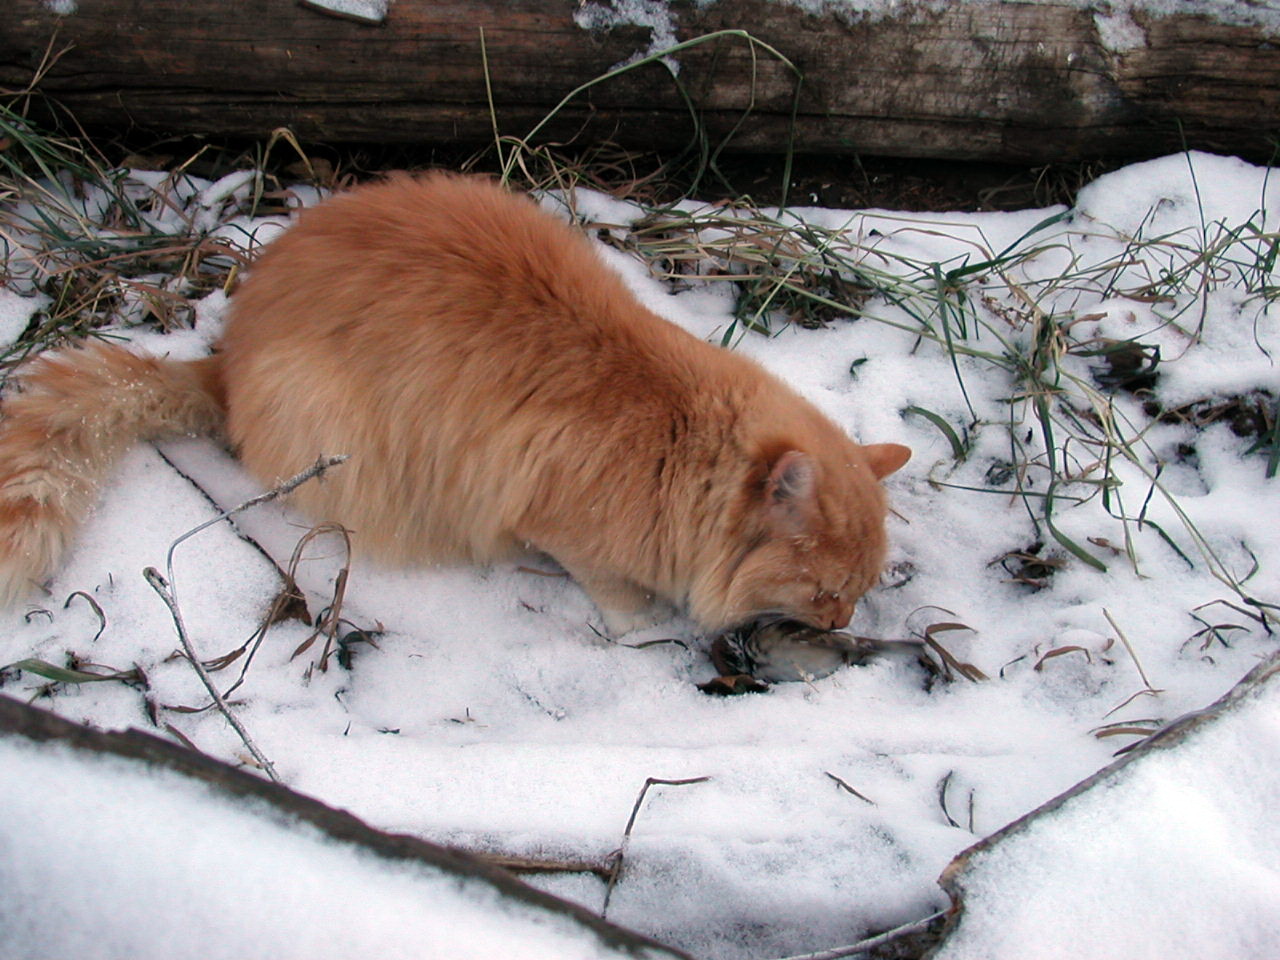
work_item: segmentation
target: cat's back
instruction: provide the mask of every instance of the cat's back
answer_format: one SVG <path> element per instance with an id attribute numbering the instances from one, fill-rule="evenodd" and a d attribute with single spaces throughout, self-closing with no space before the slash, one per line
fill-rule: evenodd
<path id="1" fill-rule="evenodd" d="M 619 279 L 606 269 L 579 231 L 539 208 L 533 201 L 484 178 L 435 173 L 420 176 L 398 175 L 339 195 L 301 214 L 297 223 L 271 243 L 234 299 L 223 347 L 233 355 L 244 349 L 260 349 L 275 339 L 330 337 L 337 343 L 357 337 L 374 337 L 406 347 L 406 338 L 450 336 L 450 326 L 465 341 L 488 336 L 487 323 L 503 323 L 511 327 L 532 314 L 556 312 L 559 324 L 592 326 L 616 312 L 618 301 L 626 298 Z"/>
<path id="2" fill-rule="evenodd" d="M 394 556 L 437 555 L 464 541 L 466 555 L 484 556 L 548 478 L 593 449 L 597 466 L 619 461 L 624 446 L 634 454 L 636 428 L 666 436 L 673 409 L 684 408 L 720 365 L 737 361 L 646 310 L 598 256 L 582 232 L 523 197 L 482 179 L 436 174 L 413 178 L 402 176 L 354 189 L 302 214 L 297 223 L 271 243 L 234 296 L 220 348 L 229 438 L 249 470 L 266 479 L 295 474 L 324 450 L 350 453 L 352 461 L 334 480 L 298 491 L 305 511 L 342 520 Z M 369 504 L 368 490 L 378 490 L 386 508 Z M 429 509 L 436 503 L 452 503 L 453 513 Z M 490 518 L 477 533 L 475 517 Z"/>

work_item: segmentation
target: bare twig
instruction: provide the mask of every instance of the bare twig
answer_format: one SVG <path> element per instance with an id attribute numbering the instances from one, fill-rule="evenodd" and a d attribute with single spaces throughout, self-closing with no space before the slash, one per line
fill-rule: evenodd
<path id="1" fill-rule="evenodd" d="M 864 954 L 908 936 L 925 932 L 934 923 L 946 916 L 946 911 L 939 911 L 921 919 L 892 929 L 876 936 L 862 940 L 855 944 L 807 954 L 789 956 L 782 960 L 832 960 Z"/>
<path id="2" fill-rule="evenodd" d="M 648 777 L 638 795 L 624 830 L 622 844 L 613 857 L 604 899 L 601 910 L 601 917 L 606 917 L 612 894 L 619 877 L 637 815 L 650 787 L 657 785 L 688 785 L 706 782 L 712 778 L 706 776 L 693 778 L 673 780 Z"/>
<path id="3" fill-rule="evenodd" d="M 872 800 L 858 791 L 841 778 L 833 774 L 828 771 L 824 771 L 825 775 L 835 782 L 841 788 L 850 794 L 871 805 L 876 805 L 875 801 Z"/>
<path id="4" fill-rule="evenodd" d="M 613 872 L 613 864 L 596 861 L 548 860 L 485 852 L 468 851 L 468 854 L 486 862 L 518 874 L 539 873 L 591 873 L 607 881 Z"/>
<path id="5" fill-rule="evenodd" d="M 348 460 L 348 455 L 320 456 L 311 466 L 268 491 L 254 497 L 229 510 L 225 511 L 187 531 L 171 544 L 166 559 L 166 571 L 171 584 L 173 580 L 173 556 L 176 549 L 180 544 L 206 528 L 253 507 L 272 501 L 291 492 L 305 482 L 321 475 L 330 468 Z"/>
<path id="6" fill-rule="evenodd" d="M 251 754 L 272 781 L 279 782 L 279 778 L 270 760 L 263 754 L 244 727 L 230 709 L 192 646 L 180 609 L 170 583 L 153 567 L 147 567 L 143 573 L 144 577 L 161 598 L 169 609 L 186 656 L 219 710 L 237 733 Z"/>
<path id="7" fill-rule="evenodd" d="M 146 568 L 142 574 L 169 609 L 185 654 L 218 709 L 240 737 L 247 749 L 271 780 L 280 782 L 271 762 L 254 742 L 245 728 L 231 710 L 222 694 L 218 691 L 208 671 L 194 648 L 187 631 L 178 600 L 173 571 L 173 561 L 176 548 L 191 537 L 212 525 L 253 507 L 271 501 L 292 491 L 303 483 L 320 475 L 329 468 L 346 460 L 347 456 L 321 457 L 307 469 L 268 491 L 252 498 L 187 531 L 170 545 L 166 558 L 167 579 L 153 567 Z"/>

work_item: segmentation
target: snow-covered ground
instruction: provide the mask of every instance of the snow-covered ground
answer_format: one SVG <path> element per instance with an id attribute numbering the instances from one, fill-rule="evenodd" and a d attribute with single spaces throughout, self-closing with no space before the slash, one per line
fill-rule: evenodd
<path id="1" fill-rule="evenodd" d="M 508 889 L 434 865 L 377 854 L 350 842 L 338 842 L 314 825 L 302 823 L 260 799 L 249 801 L 179 774 L 117 757 L 6 737 L 0 740 L 0 804 L 5 822 L 0 874 L 0 952 L 7 960 L 61 958 L 199 957 L 203 960 L 284 957 L 472 958 L 482 960 L 508 955 L 516 943 L 521 957 L 551 960 L 672 957 L 634 940 L 623 944 L 568 913 L 542 903 L 522 901 Z"/>
<path id="2" fill-rule="evenodd" d="M 1152 398 L 1168 410 L 1208 398 L 1254 397 L 1276 416 L 1280 314 L 1260 293 L 1274 286 L 1280 187 L 1265 170 L 1233 159 L 1191 153 L 1136 165 L 1098 179 L 1071 210 L 935 215 L 795 209 L 790 213 L 859 242 L 866 266 L 920 285 L 930 276 L 964 289 L 968 320 L 925 318 L 963 348 L 920 336 L 919 314 L 874 296 L 859 319 L 735 340 L 862 440 L 907 443 L 916 456 L 887 483 L 892 502 L 890 573 L 858 609 L 853 632 L 882 639 L 930 637 L 989 679 L 936 681 L 909 656 L 891 651 L 867 665 L 741 697 L 709 697 L 695 686 L 713 675 L 702 637 L 680 620 L 611 643 L 599 636 L 597 612 L 571 582 L 526 568 L 386 570 L 356 560 L 346 587 L 345 626 L 378 633 L 318 667 L 322 641 L 292 657 L 311 629 L 295 620 L 273 626 L 231 698 L 236 713 L 287 784 L 384 828 L 478 851 L 606 863 L 647 778 L 705 780 L 652 787 L 636 818 L 607 917 L 707 960 L 781 957 L 847 943 L 946 906 L 936 878 L 958 852 L 1090 775 L 1143 732 L 1215 700 L 1278 644 L 1260 621 L 1280 599 L 1280 478 L 1267 478 L 1268 451 L 1232 431 L 1229 417 L 1200 425 L 1152 419 Z M 145 691 L 119 683 L 61 684 L 38 704 L 93 726 L 175 729 L 205 752 L 237 763 L 247 751 L 218 713 L 174 710 L 208 703 L 190 666 L 170 655 L 178 644 L 169 612 L 142 576 L 184 531 L 229 508 L 258 490 L 212 442 L 186 441 L 136 450 L 119 471 L 47 597 L 0 616 L 0 666 L 29 658 L 145 673 Z M 274 566 L 224 522 L 180 544 L 173 560 L 178 599 L 193 641 L 207 659 L 232 651 L 253 634 L 281 582 Z M 600 249 L 653 310 L 717 342 L 731 323 L 732 293 L 723 281 L 662 283 L 625 252 Z M 1172 881 L 1167 861 L 1091 860 L 1088 871 L 1128 878 L 1123 909 L 1139 912 L 1148 890 L 1179 889 L 1190 899 L 1228 853 L 1190 819 L 1187 848 L 1204 859 Z M 278 226 L 212 216 L 250 189 L 145 174 L 134 189 L 163 191 L 227 236 L 267 238 Z M 216 338 L 226 299 L 218 292 L 199 301 L 192 330 L 129 333 L 140 350 L 196 357 Z M 1094 351 L 1130 339 L 1161 352 L 1150 394 L 1103 390 L 1109 360 Z M 272 503 L 235 521 L 284 566 L 307 526 Z M 330 599 L 343 543 L 329 534 L 311 541 L 298 573 L 315 615 Z M 622 246 L 640 210 L 601 196 L 579 194 L 578 212 L 611 228 Z M 596 909 L 604 902 L 604 882 L 583 873 L 538 879 L 539 886 Z M 12 342 L 44 301 L 0 290 L 0 332 Z M 1043 408 L 999 361 L 963 355 L 963 349 L 1041 362 Z M 1186 955 L 1234 957 L 1212 923 L 1191 920 Z M 1263 876 L 1280 876 L 1274 824 L 1257 823 Z M 7 671 L 0 693 L 28 698 L 48 681 L 32 672 Z M 59 902 L 56 923 L 93 925 L 95 908 Z M 1091 956 L 1089 918 L 1081 916 L 1070 955 Z M 1263 762 L 1249 779 L 1274 794 L 1277 774 Z M 1257 944 L 1259 957 L 1280 955 L 1274 926 Z M 239 676 L 244 657 L 216 676 L 224 690 Z M 1035 257 L 1000 261 L 999 254 L 1034 248 Z M 1178 285 L 1146 286 L 1185 268 Z M 970 276 L 965 262 L 1001 261 Z M 1242 817 L 1267 809 L 1241 801 Z M 960 458 L 940 419 L 965 449 Z"/>

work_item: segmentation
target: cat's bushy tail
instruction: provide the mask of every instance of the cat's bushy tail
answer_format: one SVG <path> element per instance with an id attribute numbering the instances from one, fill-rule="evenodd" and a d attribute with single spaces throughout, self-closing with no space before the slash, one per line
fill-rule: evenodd
<path id="1" fill-rule="evenodd" d="M 222 430 L 224 411 L 217 357 L 187 362 L 138 356 L 119 346 L 95 343 L 33 360 L 0 406 L 0 607 L 11 604 L 54 569 L 78 528 L 96 501 L 101 484 L 126 451 L 140 441 L 187 434 L 208 434 Z"/>

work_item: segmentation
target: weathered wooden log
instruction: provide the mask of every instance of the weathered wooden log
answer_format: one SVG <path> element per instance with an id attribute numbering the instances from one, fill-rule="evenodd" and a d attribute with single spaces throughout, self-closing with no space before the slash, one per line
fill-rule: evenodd
<path id="1" fill-rule="evenodd" d="M 1191 15 L 1100 14 L 1067 1 L 1034 4 L 988 0 L 897 7 L 886 17 L 810 11 L 774 0 L 677 0 L 648 7 L 657 27 L 611 24 L 609 4 L 582 0 L 395 0 L 381 24 L 358 23 L 292 0 L 191 3 L 187 0 L 6 0 L 0 19 L 0 86 L 24 88 L 48 56 L 39 87 L 88 125 L 137 126 L 160 132 L 258 136 L 285 125 L 306 141 L 476 143 L 491 139 L 494 120 L 504 135 L 524 136 L 571 90 L 646 50 L 724 30 L 744 30 L 785 56 L 804 78 L 796 101 L 796 71 L 765 48 L 729 34 L 676 53 L 680 89 L 664 66 L 648 63 L 577 95 L 541 132 L 541 138 L 612 138 L 627 144 L 670 148 L 687 142 L 693 131 L 686 93 L 713 145 L 736 128 L 735 148 L 763 152 L 799 151 L 1030 162 L 1088 157 L 1133 157 L 1192 146 L 1268 160 L 1280 107 L 1280 44 L 1269 26 L 1234 25 Z"/>
<path id="2" fill-rule="evenodd" d="M 1084 875 L 1115 864 L 1106 883 L 1131 882 L 1135 894 L 1143 884 L 1140 874 L 1127 873 L 1127 865 L 1144 859 L 1149 843 L 1135 831 L 1133 837 L 1107 849 L 1113 859 L 1108 863 L 1099 862 L 1097 830 L 1088 815 L 1072 821 L 1081 804 L 1105 794 L 1105 806 L 1123 818 L 1138 809 L 1145 820 L 1152 806 L 1151 819 L 1159 826 L 1148 829 L 1147 838 L 1163 828 L 1175 833 L 1181 816 L 1150 802 L 1153 791 L 1151 785 L 1130 788 L 1136 778 L 1165 752 L 1180 748 L 1185 769 L 1196 769 L 1206 758 L 1206 747 L 1194 745 L 1197 737 L 1213 726 L 1228 724 L 1232 714 L 1250 710 L 1262 744 L 1268 713 L 1258 704 L 1275 703 L 1280 690 L 1280 652 L 1273 652 L 1214 703 L 1180 717 L 1144 739 L 1133 743 L 1120 757 L 1079 783 L 964 850 L 947 865 L 938 882 L 953 901 L 939 947 L 928 955 L 951 956 L 950 947 L 965 955 L 966 896 L 971 893 L 996 904 L 1051 903 L 1068 918 L 1081 915 L 1047 894 L 1028 894 L 1026 883 L 1007 879 L 1008 862 L 993 869 L 989 866 L 993 854 L 997 857 L 1037 832 L 1041 838 L 1058 831 L 1059 849 L 1070 849 L 1073 833 L 1081 842 L 1082 852 L 1074 875 L 1060 864 L 1032 864 L 1033 871 L 1069 878 L 1068 885 L 1089 889 L 1092 898 L 1104 898 Z M 1109 902 L 1126 902 L 1126 921 L 1114 929 L 1117 955 L 1124 955 L 1124 939 L 1152 942 L 1148 934 L 1159 923 L 1122 896 L 1112 896 Z M 1242 861 L 1259 848 L 1257 837 L 1262 825 L 1233 813 L 1239 832 L 1233 836 L 1205 828 L 1224 848 L 1233 842 L 1249 849 L 1243 853 L 1239 871 L 1248 872 Z M 1016 909 L 1000 912 L 1000 923 L 1014 930 L 1033 931 L 1037 942 L 1057 944 L 1033 915 L 1030 921 Z M 1198 956 L 1218 942 L 1221 932 L 1211 925 L 1198 928 L 1204 939 L 1199 943 L 1183 942 L 1181 955 Z M 984 956 L 1021 956 L 1016 935 L 999 947 L 989 946 Z M 1249 931 L 1250 907 L 1231 905 L 1234 929 Z M 1198 915 L 1215 918 L 1223 909 L 1207 897 L 1196 906 Z M 1256 757 L 1231 758 L 1248 771 L 1267 750 L 1260 746 Z M 1176 776 L 1165 783 L 1164 790 L 1178 791 Z M 1222 895 L 1247 903 L 1248 897 L 1236 892 Z M 1230 794 L 1240 788 L 1220 783 L 1217 788 Z M 1213 805 L 1202 793 L 1196 802 Z M 1241 800 L 1241 810 L 1248 809 L 1247 801 Z"/>

